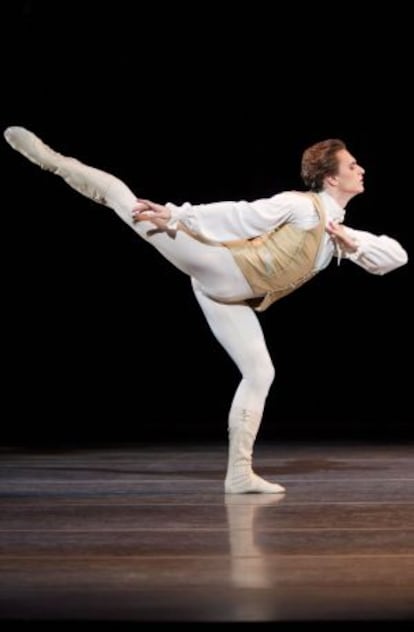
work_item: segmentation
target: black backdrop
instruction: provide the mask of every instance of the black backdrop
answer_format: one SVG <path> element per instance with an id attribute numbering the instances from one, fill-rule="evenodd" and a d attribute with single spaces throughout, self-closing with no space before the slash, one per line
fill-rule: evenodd
<path id="1" fill-rule="evenodd" d="M 396 237 L 412 254 L 412 99 L 404 79 L 409 71 L 408 24 L 402 15 L 377 13 L 362 25 L 360 16 L 330 16 L 331 24 L 323 26 L 319 16 L 294 9 L 253 15 L 238 8 L 230 17 L 208 7 L 185 11 L 154 5 L 151 12 L 119 3 L 108 5 L 24 1 L 3 5 L 1 129 L 14 124 L 29 127 L 55 148 L 122 177 L 138 195 L 162 202 L 202 202 L 263 197 L 285 189 L 303 188 L 299 178 L 300 155 L 307 145 L 327 137 L 341 137 L 366 170 L 366 192 L 348 205 L 348 225 Z M 167 263 L 109 210 L 97 205 L 68 188 L 62 181 L 35 167 L 1 141 L 3 199 L 3 442 L 83 444 L 106 442 L 225 439 L 226 414 L 239 379 L 236 368 L 212 336 L 193 297 L 188 279 Z M 261 437 L 274 439 L 412 439 L 412 263 L 384 277 L 370 275 L 347 261 L 338 268 L 334 263 L 313 281 L 260 316 L 276 370 L 276 380 L 269 395 Z M 392 49 L 388 44 L 390 35 L 398 38 Z"/>

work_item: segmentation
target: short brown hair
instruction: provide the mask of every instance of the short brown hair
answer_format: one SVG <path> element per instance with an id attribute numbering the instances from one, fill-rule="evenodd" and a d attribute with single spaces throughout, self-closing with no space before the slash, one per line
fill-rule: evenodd
<path id="1" fill-rule="evenodd" d="M 329 139 L 314 144 L 305 150 L 302 156 L 301 167 L 301 176 L 305 184 L 309 189 L 317 192 L 322 190 L 325 176 L 336 175 L 338 167 L 337 153 L 339 150 L 346 149 L 345 143 L 339 139 Z"/>

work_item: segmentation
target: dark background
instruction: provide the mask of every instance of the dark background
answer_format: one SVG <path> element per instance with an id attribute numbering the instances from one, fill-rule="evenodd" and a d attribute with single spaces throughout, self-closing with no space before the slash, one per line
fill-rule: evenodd
<path id="1" fill-rule="evenodd" d="M 259 11 L 200 6 L 182 11 L 155 3 L 150 10 L 127 4 L 16 2 L 3 5 L 1 126 L 22 125 L 32 130 L 54 148 L 121 177 L 137 195 L 161 202 L 206 202 L 264 197 L 286 189 L 303 188 L 299 176 L 301 152 L 310 144 L 328 137 L 341 137 L 366 171 L 366 192 L 348 205 L 347 224 L 359 228 L 396 237 L 412 254 L 412 112 L 409 19 L 396 7 L 362 19 L 355 6 L 319 13 L 295 6 Z M 188 280 L 109 211 L 74 192 L 60 180 L 30 164 L 2 141 L 3 341 L 3 405 L 2 442 L 95 444 L 105 442 L 225 440 L 227 412 L 240 375 L 212 336 L 193 297 Z M 347 261 L 338 268 L 334 262 L 322 274 L 260 316 L 277 374 L 267 404 L 260 437 L 279 440 L 412 440 L 412 263 L 383 277 L 371 275 Z"/>

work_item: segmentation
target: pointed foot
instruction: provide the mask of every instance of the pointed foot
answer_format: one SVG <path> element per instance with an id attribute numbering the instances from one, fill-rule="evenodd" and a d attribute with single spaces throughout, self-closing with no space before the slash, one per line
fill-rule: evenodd
<path id="1" fill-rule="evenodd" d="M 4 132 L 4 138 L 12 148 L 20 153 L 29 160 L 44 169 L 51 171 L 55 171 L 63 157 L 49 147 L 38 137 L 32 132 L 21 126 L 9 126 Z"/>

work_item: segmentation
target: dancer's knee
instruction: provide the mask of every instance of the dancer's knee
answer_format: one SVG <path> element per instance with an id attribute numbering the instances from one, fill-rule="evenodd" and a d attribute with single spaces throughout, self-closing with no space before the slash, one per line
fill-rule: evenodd
<path id="1" fill-rule="evenodd" d="M 252 362 L 248 370 L 244 372 L 243 377 L 253 390 L 262 393 L 264 397 L 270 389 L 275 378 L 275 369 L 269 357 L 267 360 L 262 358 L 260 360 Z"/>
<path id="2" fill-rule="evenodd" d="M 261 387 L 267 391 L 270 389 L 273 382 L 275 378 L 275 369 L 271 361 L 269 360 L 261 364 L 255 371 L 255 380 L 259 383 Z"/>

